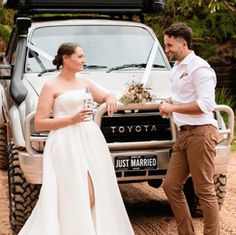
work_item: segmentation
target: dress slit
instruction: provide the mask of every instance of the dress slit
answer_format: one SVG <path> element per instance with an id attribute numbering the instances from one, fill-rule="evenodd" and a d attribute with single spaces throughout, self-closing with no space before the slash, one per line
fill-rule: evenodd
<path id="1" fill-rule="evenodd" d="M 94 204 L 91 208 L 91 214 L 93 222 L 95 233 L 96 231 L 96 200 L 95 187 L 94 183 L 93 178 L 89 170 L 87 170 L 88 187 L 89 193 L 89 201 L 90 199 L 90 187 L 92 187 L 92 191 L 94 199 Z M 90 183 L 89 181 L 90 179 Z"/>

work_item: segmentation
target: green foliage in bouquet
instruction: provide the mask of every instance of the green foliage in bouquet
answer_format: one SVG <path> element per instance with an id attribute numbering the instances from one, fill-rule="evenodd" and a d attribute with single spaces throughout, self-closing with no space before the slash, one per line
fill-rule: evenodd
<path id="1" fill-rule="evenodd" d="M 119 101 L 124 104 L 137 103 L 143 103 L 150 102 L 153 100 L 153 96 L 150 93 L 144 86 L 144 84 L 140 82 L 132 81 L 128 86 L 127 90 L 125 91 Z"/>

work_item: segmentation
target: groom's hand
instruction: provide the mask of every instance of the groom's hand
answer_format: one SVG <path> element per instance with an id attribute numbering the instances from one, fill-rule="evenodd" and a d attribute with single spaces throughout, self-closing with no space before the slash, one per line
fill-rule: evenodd
<path id="1" fill-rule="evenodd" d="M 172 114 L 173 110 L 173 104 L 169 103 L 165 101 L 163 102 L 159 105 L 159 109 L 161 116 L 168 116 Z"/>

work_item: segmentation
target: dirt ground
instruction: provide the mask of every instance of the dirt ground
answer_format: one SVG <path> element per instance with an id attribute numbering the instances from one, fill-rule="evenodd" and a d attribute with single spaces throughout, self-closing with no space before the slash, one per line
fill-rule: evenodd
<path id="1" fill-rule="evenodd" d="M 150 187 L 146 184 L 133 184 L 133 185 L 124 186 L 128 188 L 121 188 L 124 200 L 126 203 L 128 212 L 132 222 L 136 235 L 177 235 L 175 221 L 167 200 L 165 195 L 162 189 L 154 189 Z M 228 171 L 227 194 L 220 213 L 221 235 L 236 235 L 236 153 L 231 156 L 231 162 Z M 203 218 L 194 218 L 194 224 L 196 235 L 203 235 Z"/>
<path id="2" fill-rule="evenodd" d="M 140 184 L 131 184 L 123 185 L 120 187 L 127 209 L 129 215 L 136 235 L 177 235 L 175 224 L 175 221 L 167 200 L 161 188 L 157 189 L 151 188 L 145 182 Z M 224 203 L 220 212 L 221 228 L 221 235 L 236 235 L 236 153 L 232 155 L 232 156 L 228 174 L 228 179 L 227 194 Z M 13 235 L 9 223 L 8 195 L 7 186 L 7 171 L 0 171 L 0 235 Z M 196 230 L 196 234 L 198 235 L 202 234 L 203 226 L 203 222 L 201 218 L 194 218 L 194 225 Z"/>

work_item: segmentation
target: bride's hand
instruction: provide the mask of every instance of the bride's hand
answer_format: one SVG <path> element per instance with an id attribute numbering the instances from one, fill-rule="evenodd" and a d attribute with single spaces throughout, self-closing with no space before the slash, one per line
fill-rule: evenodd
<path id="1" fill-rule="evenodd" d="M 91 116 L 93 113 L 94 112 L 90 109 L 85 109 L 81 110 L 81 111 L 77 113 L 72 116 L 72 123 L 76 123 L 81 122 L 89 121 Z"/>
<path id="2" fill-rule="evenodd" d="M 109 93 L 106 98 L 106 105 L 108 113 L 108 114 L 110 117 L 113 116 L 114 113 L 117 112 L 117 100 L 114 94 L 110 93 Z"/>

